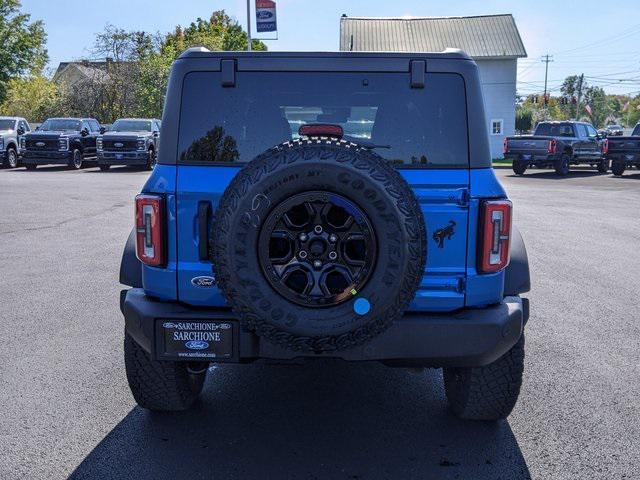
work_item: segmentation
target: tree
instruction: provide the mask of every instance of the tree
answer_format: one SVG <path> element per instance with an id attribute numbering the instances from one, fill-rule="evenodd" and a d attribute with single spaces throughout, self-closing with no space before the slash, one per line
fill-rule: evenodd
<path id="1" fill-rule="evenodd" d="M 58 114 L 59 91 L 57 85 L 50 80 L 41 75 L 34 75 L 28 78 L 15 78 L 9 81 L 7 87 L 7 94 L 4 102 L 0 107 L 0 115 L 16 116 L 20 116 L 34 122 L 42 121 L 48 117 L 53 116 Z"/>
<path id="2" fill-rule="evenodd" d="M 31 74 L 40 74 L 49 58 L 45 49 L 46 37 L 42 21 L 30 22 L 30 15 L 19 12 L 21 5 L 20 0 L 0 0 L 0 105 L 4 102 L 9 87 L 8 82 L 13 79 L 27 76 Z"/>
<path id="3" fill-rule="evenodd" d="M 533 119 L 533 114 L 530 109 L 521 107 L 517 109 L 516 114 L 515 127 L 517 132 L 521 133 L 525 133 L 530 131 L 532 127 Z"/>
<path id="4" fill-rule="evenodd" d="M 590 86 L 586 88 L 584 95 L 584 105 L 588 105 L 591 109 L 591 113 L 589 116 L 592 124 L 598 128 L 604 126 L 605 119 L 610 112 L 608 109 L 606 95 L 604 91 L 601 87 L 594 86 Z"/>
<path id="5" fill-rule="evenodd" d="M 153 117 L 161 115 L 169 74 L 173 61 L 185 50 L 190 47 L 203 46 L 213 51 L 246 50 L 249 38 L 238 23 L 221 10 L 213 12 L 209 20 L 198 19 L 185 28 L 177 26 L 175 30 L 164 37 L 156 50 L 143 57 L 140 63 L 140 70 L 137 80 L 138 115 Z M 252 40 L 252 46 L 254 50 L 263 51 L 267 49 L 266 45 L 258 40 Z"/>

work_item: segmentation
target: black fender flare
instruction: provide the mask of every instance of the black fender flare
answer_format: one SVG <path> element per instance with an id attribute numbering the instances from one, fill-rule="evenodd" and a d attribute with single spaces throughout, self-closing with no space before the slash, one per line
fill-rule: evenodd
<path id="1" fill-rule="evenodd" d="M 120 269 L 119 280 L 121 284 L 127 285 L 136 288 L 142 288 L 142 264 L 136 255 L 135 234 L 135 229 L 132 229 L 129 235 L 123 252 Z"/>
<path id="2" fill-rule="evenodd" d="M 528 258 L 526 248 L 521 234 L 517 227 L 513 225 L 510 250 L 511 252 L 510 262 L 505 271 L 504 296 L 510 296 L 517 295 L 528 292 L 531 288 L 529 266 Z"/>

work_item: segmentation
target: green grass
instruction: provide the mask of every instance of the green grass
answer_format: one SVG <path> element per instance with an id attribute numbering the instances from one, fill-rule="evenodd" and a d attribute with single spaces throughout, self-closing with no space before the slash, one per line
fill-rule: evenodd
<path id="1" fill-rule="evenodd" d="M 510 160 L 505 159 L 501 158 L 495 158 L 492 160 L 493 166 L 507 166 L 512 164 L 512 161 Z"/>

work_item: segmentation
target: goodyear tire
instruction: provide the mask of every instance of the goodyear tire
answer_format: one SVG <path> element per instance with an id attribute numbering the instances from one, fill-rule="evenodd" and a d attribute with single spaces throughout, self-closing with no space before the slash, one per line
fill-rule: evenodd
<path id="1" fill-rule="evenodd" d="M 207 371 L 207 364 L 193 364 L 182 362 L 160 361 L 154 360 L 125 332 L 124 348 L 125 366 L 128 383 L 133 396 L 138 405 L 144 408 L 155 411 L 173 411 L 186 410 L 194 404 L 202 390 Z"/>
<path id="2" fill-rule="evenodd" d="M 401 316 L 413 298 L 421 280 L 426 260 L 426 227 L 419 204 L 408 184 L 392 166 L 372 151 L 344 141 L 311 139 L 287 143 L 269 150 L 246 165 L 230 184 L 222 196 L 211 231 L 211 255 L 218 284 L 244 328 L 282 347 L 297 351 L 327 352 L 347 349 L 364 343 L 380 333 Z"/>
<path id="3" fill-rule="evenodd" d="M 518 342 L 504 355 L 492 363 L 483 367 L 463 368 L 444 368 L 443 373 L 445 388 L 445 392 L 451 408 L 455 415 L 466 420 L 473 420 L 496 421 L 507 417 L 513 409 L 519 396 L 524 370 L 524 335 Z"/>

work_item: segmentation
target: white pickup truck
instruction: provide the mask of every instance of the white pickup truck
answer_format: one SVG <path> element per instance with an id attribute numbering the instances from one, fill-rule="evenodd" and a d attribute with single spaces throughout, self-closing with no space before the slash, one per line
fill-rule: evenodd
<path id="1" fill-rule="evenodd" d="M 0 165 L 7 168 L 13 168 L 18 167 L 20 155 L 20 137 L 31 130 L 29 123 L 24 118 L 18 117 L 0 117 Z"/>

